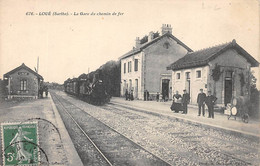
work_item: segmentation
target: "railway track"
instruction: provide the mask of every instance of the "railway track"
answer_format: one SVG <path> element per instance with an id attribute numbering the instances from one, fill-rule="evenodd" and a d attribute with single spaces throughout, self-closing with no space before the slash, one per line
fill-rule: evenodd
<path id="1" fill-rule="evenodd" d="M 192 131 L 184 131 L 180 133 L 175 134 L 185 140 L 187 140 L 187 142 L 194 142 L 192 143 L 197 144 L 201 141 L 198 141 L 198 137 L 200 138 L 204 137 L 210 139 L 219 144 L 223 144 L 231 148 L 232 146 L 235 150 L 235 147 L 240 147 L 238 148 L 246 149 L 248 152 L 257 154 L 259 150 L 255 147 L 244 144 L 241 144 L 234 141 L 234 139 L 226 138 L 221 138 L 210 135 L 208 132 L 197 132 L 200 134 L 193 136 L 189 136 L 188 132 L 189 133 L 194 132 Z M 220 147 L 219 146 L 215 146 L 213 147 L 207 147 L 207 149 L 204 148 L 204 151 L 207 151 L 207 154 L 212 153 L 214 153 L 218 155 L 218 157 L 223 157 L 229 160 L 235 160 L 242 165 L 255 165 L 252 163 L 258 163 L 257 158 L 255 161 L 251 162 L 247 162 L 245 158 L 242 156 L 237 157 L 236 154 L 237 156 L 236 152 L 235 154 L 230 153 L 230 151 L 224 149 L 220 149 Z M 161 115 L 147 111 L 141 109 L 133 108 L 119 103 L 115 103 L 111 102 L 107 105 L 102 107 L 105 109 L 109 109 L 109 110 L 119 114 L 126 114 L 122 112 L 124 112 L 131 113 L 129 114 L 142 113 L 138 116 L 145 114 L 155 116 L 161 118 Z M 173 120 L 174 121 L 172 118 L 168 117 L 164 117 L 163 119 L 169 120 Z M 192 149 L 195 150 L 195 151 L 201 149 L 198 147 Z M 203 150 L 200 150 L 201 153 L 204 153 Z M 252 140 L 250 141 L 254 141 L 256 140 Z"/>
<path id="2" fill-rule="evenodd" d="M 143 165 L 141 166 L 150 165 L 171 165 L 166 161 L 152 153 L 147 150 L 124 135 L 118 132 L 111 127 L 94 117 L 87 113 L 81 108 L 77 106 L 65 99 L 54 93 L 51 93 L 54 101 L 60 113 L 66 127 L 71 137 L 77 151 L 84 165 Z"/>

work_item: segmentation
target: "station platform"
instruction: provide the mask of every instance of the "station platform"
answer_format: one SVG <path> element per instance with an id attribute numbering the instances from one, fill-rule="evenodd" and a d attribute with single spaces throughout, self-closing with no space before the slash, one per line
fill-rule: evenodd
<path id="1" fill-rule="evenodd" d="M 39 145 L 46 154 L 48 161 L 49 165 L 79 165 L 79 166 L 83 165 L 73 144 L 56 107 L 52 99 L 51 95 L 42 99 L 13 100 L 1 101 L 0 104 L 0 123 L 19 123 L 33 122 L 38 121 L 38 129 Z M 42 152 L 41 154 L 41 161 L 45 163 L 39 165 L 46 165 L 46 158 Z M 0 166 L 3 162 L 2 151 L 1 149 L 0 157 Z M 0 144 L 0 147 L 2 150 L 2 144 Z M 2 140 L 0 136 L 0 143 Z"/>
<path id="2" fill-rule="evenodd" d="M 167 117 L 176 118 L 179 120 L 183 121 L 197 125 L 201 125 L 208 126 L 209 128 L 221 130 L 235 134 L 242 135 L 248 137 L 260 138 L 260 122 L 256 120 L 249 118 L 249 122 L 248 123 L 244 123 L 241 119 L 241 117 L 237 117 L 236 120 L 232 116 L 228 121 L 227 115 L 217 112 L 214 113 L 214 119 L 210 118 L 208 118 L 208 112 L 205 107 L 205 117 L 201 116 L 198 116 L 198 109 L 196 105 L 188 105 L 188 114 L 174 113 L 170 108 L 172 101 L 163 102 L 151 101 L 136 100 L 130 101 L 126 101 L 125 98 L 118 97 L 114 97 L 111 99 L 111 103 L 120 104 L 124 106 L 127 106 L 145 111 L 145 112 Z"/>

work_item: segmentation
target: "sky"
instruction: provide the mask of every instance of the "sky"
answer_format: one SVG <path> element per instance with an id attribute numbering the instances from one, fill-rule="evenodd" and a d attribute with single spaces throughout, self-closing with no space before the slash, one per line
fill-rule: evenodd
<path id="1" fill-rule="evenodd" d="M 86 0 L 88 1 L 78 0 L 69 1 L 47 0 L 43 1 L 29 0 L 10 0 L 6 1 L 0 0 L 0 79 L 7 72 L 24 63 L 33 70 L 37 65 L 37 57 L 39 57 L 39 73 L 43 76 L 45 81 L 62 83 L 68 78 L 78 77 L 80 74 L 95 70 L 100 66 L 110 60 L 116 60 L 125 53 L 132 49 L 135 44 L 136 37 L 142 37 L 149 34 L 150 31 L 160 31 L 162 24 L 171 24 L 173 31 L 173 35 L 195 51 L 201 49 L 232 41 L 233 39 L 258 61 L 260 61 L 259 54 L 259 4 L 258 0 L 174 0 L 145 0 L 139 1 L 135 0 L 129 1 L 110 0 L 102 1 Z M 68 13 L 68 16 L 63 15 L 55 16 L 39 16 L 40 12 L 61 12 Z M 120 15 L 97 15 L 99 13 L 116 13 L 120 12 Z M 89 13 L 96 13 L 96 15 L 81 15 L 80 12 Z M 254 68 L 255 74 L 258 78 L 258 68 Z M 26 12 L 33 12 L 34 15 L 30 15 Z M 73 15 L 77 12 L 79 15 Z"/>

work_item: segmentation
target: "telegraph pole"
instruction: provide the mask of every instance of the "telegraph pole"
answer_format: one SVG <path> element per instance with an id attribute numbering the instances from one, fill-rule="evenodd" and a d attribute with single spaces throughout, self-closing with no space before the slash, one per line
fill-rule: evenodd
<path id="1" fill-rule="evenodd" d="M 36 71 L 38 74 L 39 70 L 39 55 L 37 58 L 37 71 Z"/>

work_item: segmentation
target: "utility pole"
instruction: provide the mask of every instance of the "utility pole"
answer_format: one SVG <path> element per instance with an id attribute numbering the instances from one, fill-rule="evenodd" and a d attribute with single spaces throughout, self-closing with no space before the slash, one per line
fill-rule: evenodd
<path id="1" fill-rule="evenodd" d="M 37 71 L 36 71 L 38 74 L 39 70 L 39 55 L 37 58 Z"/>

